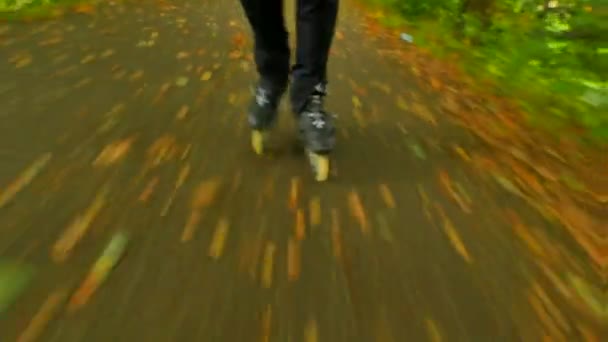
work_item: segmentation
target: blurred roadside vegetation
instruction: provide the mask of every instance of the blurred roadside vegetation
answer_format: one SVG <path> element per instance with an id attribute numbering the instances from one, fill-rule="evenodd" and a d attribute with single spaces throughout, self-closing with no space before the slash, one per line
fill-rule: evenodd
<path id="1" fill-rule="evenodd" d="M 583 138 L 608 143 L 608 4 L 603 0 L 366 0 L 370 5 L 379 6 L 388 14 L 381 17 L 383 24 L 395 27 L 407 27 L 407 34 L 412 36 L 414 44 L 428 48 L 439 56 L 459 56 L 463 68 L 471 74 L 489 79 L 498 85 L 496 90 L 499 94 L 517 99 L 532 123 L 546 128 L 575 127 L 583 132 Z"/>

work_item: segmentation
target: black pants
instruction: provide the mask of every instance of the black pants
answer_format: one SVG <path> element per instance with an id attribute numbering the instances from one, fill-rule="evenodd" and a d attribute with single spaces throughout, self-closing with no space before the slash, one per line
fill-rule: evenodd
<path id="1" fill-rule="evenodd" d="M 297 35 L 296 61 L 291 71 L 293 80 L 290 93 L 292 108 L 295 113 L 301 112 L 306 103 L 307 98 L 313 93 L 315 86 L 327 84 L 327 66 L 329 51 L 335 30 L 338 8 L 338 0 L 297 0 L 296 11 Z M 287 86 L 290 72 L 290 52 L 288 42 L 288 33 L 285 26 L 283 14 L 283 0 L 240 0 L 253 31 L 255 43 L 255 61 L 261 82 L 279 91 Z"/>

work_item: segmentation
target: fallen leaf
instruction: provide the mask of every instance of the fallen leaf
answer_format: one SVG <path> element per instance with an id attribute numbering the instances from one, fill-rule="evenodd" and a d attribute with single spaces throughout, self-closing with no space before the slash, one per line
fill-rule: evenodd
<path id="1" fill-rule="evenodd" d="M 262 273 L 261 280 L 262 278 L 262 284 L 263 288 L 269 289 L 272 285 L 273 272 L 274 264 L 274 258 L 276 247 L 272 242 L 267 242 L 263 258 Z"/>
<path id="2" fill-rule="evenodd" d="M 205 71 L 201 76 L 201 81 L 207 81 L 211 79 L 213 74 L 211 71 Z"/>
<path id="3" fill-rule="evenodd" d="M 288 242 L 288 260 L 287 264 L 288 268 L 287 272 L 289 281 L 294 281 L 298 279 L 300 274 L 300 245 L 298 241 L 292 238 L 290 238 Z"/>
<path id="4" fill-rule="evenodd" d="M 40 336 L 43 334 L 44 330 L 55 317 L 61 308 L 62 305 L 68 297 L 68 292 L 65 290 L 57 290 L 49 295 L 23 331 L 16 340 L 18 342 L 33 342 L 39 340 Z"/>
<path id="5" fill-rule="evenodd" d="M 461 209 L 463 211 L 468 214 L 471 213 L 470 200 L 465 196 L 461 196 L 459 189 L 454 187 L 452 183 L 451 179 L 449 175 L 444 169 L 439 172 L 439 180 L 442 187 L 447 194 Z"/>
<path id="6" fill-rule="evenodd" d="M 352 96 L 352 102 L 354 107 L 358 109 L 362 107 L 362 103 L 358 97 L 356 96 Z"/>
<path id="7" fill-rule="evenodd" d="M 33 181 L 34 178 L 42 172 L 42 171 L 50 161 L 52 157 L 52 153 L 46 153 L 36 159 L 11 183 L 0 193 L 0 208 L 2 208 L 12 201 L 17 194 Z"/>
<path id="8" fill-rule="evenodd" d="M 384 202 L 387 207 L 392 209 L 396 207 L 395 201 L 391 191 L 387 184 L 380 184 L 379 189 L 382 198 Z"/>
<path id="9" fill-rule="evenodd" d="M 189 107 L 186 105 L 182 105 L 184 106 L 181 106 L 176 115 L 177 120 L 181 120 L 185 119 L 189 111 Z"/>
<path id="10" fill-rule="evenodd" d="M 158 185 L 159 179 L 160 178 L 156 177 L 149 181 L 149 182 L 144 189 L 138 198 L 138 201 L 143 202 L 147 202 L 150 198 L 156 187 Z"/>
<path id="11" fill-rule="evenodd" d="M 202 213 L 196 210 L 192 210 L 188 218 L 181 236 L 181 242 L 185 243 L 191 241 L 194 235 L 197 226 L 200 222 L 202 218 Z"/>
<path id="12" fill-rule="evenodd" d="M 73 7 L 73 11 L 76 13 L 83 14 L 90 14 L 94 13 L 95 9 L 95 8 L 93 5 L 85 3 L 80 3 L 82 4 L 78 4 Z"/>
<path id="13" fill-rule="evenodd" d="M 301 180 L 297 177 L 292 177 L 290 183 L 290 189 L 289 200 L 288 205 L 289 209 L 294 210 L 297 208 L 298 204 L 299 196 L 301 185 Z"/>
<path id="14" fill-rule="evenodd" d="M 296 212 L 295 219 L 295 233 L 296 239 L 300 241 L 304 239 L 305 237 L 305 222 L 304 213 L 302 209 L 298 209 Z"/>
<path id="15" fill-rule="evenodd" d="M 426 318 L 425 322 L 426 328 L 427 329 L 427 333 L 431 342 L 440 342 L 443 340 L 438 327 L 434 320 Z"/>
<path id="16" fill-rule="evenodd" d="M 120 232 L 114 235 L 100 256 L 97 260 L 81 285 L 72 296 L 68 304 L 68 311 L 72 312 L 83 307 L 90 299 L 96 291 L 107 278 L 112 270 L 124 255 L 128 241 L 128 236 Z"/>
<path id="17" fill-rule="evenodd" d="M 369 223 L 362 203 L 358 193 L 354 190 L 349 193 L 348 198 L 348 204 L 352 215 L 358 222 L 360 226 L 361 230 L 363 234 L 369 234 L 370 230 Z"/>
<path id="18" fill-rule="evenodd" d="M 317 321 L 313 318 L 314 319 L 310 319 L 306 326 L 304 336 L 304 341 L 307 342 L 318 342 L 318 337 L 319 339 L 318 332 L 318 326 Z"/>
<path id="19" fill-rule="evenodd" d="M 465 246 L 457 231 L 450 220 L 445 214 L 442 208 L 438 205 L 436 205 L 437 212 L 441 218 L 444 231 L 448 237 L 450 242 L 454 248 L 463 258 L 467 263 L 471 263 L 474 261 Z"/>
<path id="20" fill-rule="evenodd" d="M 86 56 L 79 62 L 82 64 L 87 64 L 93 62 L 96 58 L 97 57 L 93 54 L 90 54 Z"/>
<path id="21" fill-rule="evenodd" d="M 233 50 L 235 51 L 231 51 L 228 56 L 231 59 L 239 59 L 243 57 L 243 52 L 240 50 Z"/>
<path id="22" fill-rule="evenodd" d="M 263 313 L 262 320 L 262 326 L 261 341 L 264 342 L 270 342 L 271 331 L 272 315 L 272 310 L 270 305 L 267 305 L 266 308 Z"/>
<path id="23" fill-rule="evenodd" d="M 105 147 L 94 161 L 92 166 L 99 166 L 106 167 L 116 163 L 124 157 L 130 149 L 135 139 L 131 137 L 127 138 L 113 142 Z"/>
<path id="24" fill-rule="evenodd" d="M 106 205 L 109 192 L 109 188 L 107 186 L 103 186 L 101 190 L 96 195 L 92 203 L 87 208 L 83 214 L 77 216 L 62 234 L 52 247 L 52 257 L 54 261 L 58 263 L 63 262 L 70 256 L 74 248 L 88 231 L 92 223 L 97 217 L 101 211 L 102 208 Z"/>
<path id="25" fill-rule="evenodd" d="M 214 234 L 212 240 L 209 250 L 209 256 L 217 260 L 222 254 L 224 249 L 229 228 L 229 223 L 226 218 L 221 218 L 218 223 Z"/>
<path id="26" fill-rule="evenodd" d="M 320 225 L 321 221 L 321 205 L 320 198 L 316 196 L 310 200 L 309 208 L 310 218 L 310 223 L 311 227 L 314 227 Z"/>
<path id="27" fill-rule="evenodd" d="M 189 57 L 190 57 L 190 53 L 188 52 L 182 51 L 177 53 L 176 58 L 179 60 L 185 59 Z"/>
<path id="28" fill-rule="evenodd" d="M 221 178 L 217 177 L 214 177 L 203 182 L 199 184 L 194 193 L 191 203 L 192 208 L 196 209 L 200 209 L 211 205 L 218 195 L 219 189 L 222 183 Z"/>
<path id="29" fill-rule="evenodd" d="M 415 102 L 412 107 L 412 111 L 410 111 L 421 119 L 427 122 L 432 124 L 433 126 L 437 126 L 437 123 L 436 119 L 429 109 L 421 103 L 419 102 Z"/>
<path id="30" fill-rule="evenodd" d="M 189 82 L 189 81 L 188 77 L 182 76 L 181 76 L 177 78 L 175 82 L 175 85 L 179 87 L 185 87 Z"/>

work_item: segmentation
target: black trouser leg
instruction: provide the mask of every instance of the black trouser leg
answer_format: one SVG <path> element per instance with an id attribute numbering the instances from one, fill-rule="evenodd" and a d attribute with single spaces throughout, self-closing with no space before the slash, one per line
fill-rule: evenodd
<path id="1" fill-rule="evenodd" d="M 241 3 L 254 33 L 254 42 L 255 48 L 254 52 L 256 65 L 262 83 L 273 88 L 283 88 L 287 86 L 289 75 L 290 52 L 288 42 L 288 34 L 284 24 L 283 9 L 283 0 L 241 0 Z"/>
<path id="2" fill-rule="evenodd" d="M 338 10 L 338 0 L 297 0 L 297 40 L 296 63 L 293 67 L 293 84 L 291 90 L 291 100 L 293 111 L 298 114 L 304 109 L 307 99 L 314 91 L 315 87 L 319 84 L 325 85 L 327 81 L 327 65 L 330 47 L 334 36 Z"/>

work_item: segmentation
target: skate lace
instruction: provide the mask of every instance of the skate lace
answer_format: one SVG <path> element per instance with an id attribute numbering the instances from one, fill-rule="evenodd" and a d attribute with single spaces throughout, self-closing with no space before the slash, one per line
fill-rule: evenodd
<path id="1" fill-rule="evenodd" d="M 269 104 L 270 102 L 269 97 L 269 93 L 266 89 L 260 88 L 258 88 L 255 97 L 256 104 L 261 107 L 263 107 Z"/>
<path id="2" fill-rule="evenodd" d="M 327 124 L 327 114 L 323 107 L 323 100 L 327 93 L 325 86 L 320 84 L 315 87 L 315 92 L 311 96 L 309 100 L 309 109 L 306 115 L 310 119 L 311 125 L 317 129 L 323 129 Z"/>

